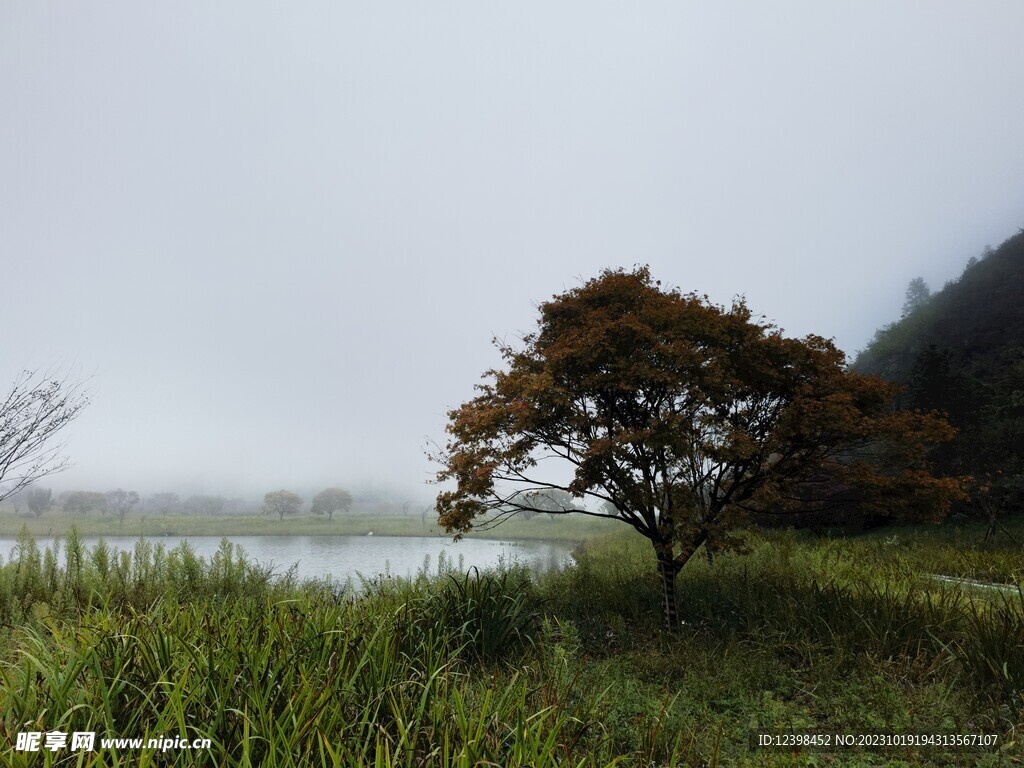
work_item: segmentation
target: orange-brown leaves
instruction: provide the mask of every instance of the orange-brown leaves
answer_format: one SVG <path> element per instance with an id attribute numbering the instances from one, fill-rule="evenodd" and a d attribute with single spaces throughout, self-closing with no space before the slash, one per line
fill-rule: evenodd
<path id="1" fill-rule="evenodd" d="M 926 447 L 952 435 L 949 425 L 936 415 L 892 411 L 893 387 L 880 379 L 847 372 L 843 353 L 823 337 L 787 338 L 777 329 L 754 319 L 742 300 L 728 309 L 711 304 L 705 297 L 663 289 L 642 267 L 633 272 L 610 271 L 541 305 L 537 331 L 524 339 L 522 349 L 500 346 L 507 368 L 492 372 L 477 397 L 450 413 L 450 440 L 437 478 L 457 485 L 437 497 L 440 520 L 449 530 L 465 531 L 487 511 L 507 509 L 517 485 L 538 483 L 533 474 L 540 454 L 564 462 L 567 479 L 555 486 L 582 498 L 613 499 L 623 518 L 654 541 L 686 531 L 696 540 L 713 534 L 726 542 L 722 528 L 736 509 L 788 504 L 801 497 L 793 489 L 826 473 L 859 486 L 870 496 L 892 502 L 898 496 L 931 515 L 959 491 L 958 480 L 933 478 L 928 472 Z"/>

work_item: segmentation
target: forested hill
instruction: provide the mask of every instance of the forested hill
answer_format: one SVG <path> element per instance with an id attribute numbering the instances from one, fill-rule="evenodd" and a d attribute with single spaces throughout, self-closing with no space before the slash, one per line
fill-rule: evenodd
<path id="1" fill-rule="evenodd" d="M 1003 366 L 1006 352 L 1024 347 L 1024 231 L 1006 241 L 996 250 L 987 252 L 981 259 L 972 258 L 959 279 L 950 282 L 939 292 L 926 297 L 908 297 L 908 302 L 917 305 L 905 307 L 905 315 L 901 320 L 878 331 L 870 345 L 856 358 L 854 370 L 879 374 L 892 380 L 908 384 L 914 363 L 920 353 L 932 344 L 950 351 L 956 368 L 963 366 L 972 374 L 987 376 Z"/>
<path id="2" fill-rule="evenodd" d="M 1024 469 L 1024 229 L 995 250 L 988 249 L 980 259 L 972 258 L 959 279 L 950 282 L 940 291 L 931 295 L 921 279 L 911 282 L 902 319 L 878 331 L 870 344 L 857 358 L 852 367 L 858 372 L 875 373 L 906 386 L 899 407 L 944 410 L 960 432 L 954 443 L 936 454 L 943 470 L 978 475 L 1017 476 L 1016 486 Z"/>

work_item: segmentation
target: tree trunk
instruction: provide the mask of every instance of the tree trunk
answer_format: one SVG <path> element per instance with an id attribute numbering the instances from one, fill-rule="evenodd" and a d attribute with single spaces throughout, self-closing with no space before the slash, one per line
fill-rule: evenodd
<path id="1" fill-rule="evenodd" d="M 662 583 L 663 617 L 666 628 L 671 632 L 679 632 L 679 622 L 677 613 L 675 584 L 677 575 L 681 569 L 680 564 L 673 558 L 659 557 L 658 562 Z"/>

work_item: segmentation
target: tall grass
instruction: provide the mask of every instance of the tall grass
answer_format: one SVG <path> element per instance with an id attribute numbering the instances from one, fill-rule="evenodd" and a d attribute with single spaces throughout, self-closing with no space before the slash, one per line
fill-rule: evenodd
<path id="1" fill-rule="evenodd" d="M 602 716 L 605 722 L 626 718 L 632 725 L 652 723 L 658 706 L 665 706 L 664 723 L 706 760 L 717 748 L 708 733 L 717 724 L 725 729 L 724 748 L 732 747 L 731 761 L 740 761 L 743 724 L 769 727 L 954 731 L 982 725 L 1003 734 L 1009 755 L 1020 750 L 1016 735 L 1024 726 L 1024 603 L 1020 591 L 975 589 L 930 578 L 931 568 L 950 565 L 939 552 L 920 553 L 915 563 L 886 541 L 818 540 L 789 533 L 750 536 L 748 555 L 692 559 L 681 575 L 678 585 L 681 625 L 678 637 L 668 637 L 659 631 L 657 575 L 645 541 L 627 537 L 590 544 L 577 554 L 578 567 L 546 578 L 540 588 L 554 614 L 571 619 L 593 656 L 588 666 L 593 679 L 612 682 L 618 698 L 608 703 Z M 933 750 L 935 762 L 915 754 L 925 764 L 978 764 L 978 754 L 960 756 Z M 624 726 L 623 749 L 637 745 Z M 928 571 L 920 570 L 920 560 L 930 560 Z"/>
<path id="2" fill-rule="evenodd" d="M 602 744 L 594 724 L 558 703 L 572 685 L 542 686 L 522 663 L 524 653 L 557 654 L 541 637 L 540 603 L 526 571 L 448 573 L 430 578 L 366 582 L 357 600 L 332 585 L 280 579 L 247 562 L 227 541 L 210 561 L 196 557 L 186 544 L 169 551 L 142 541 L 131 553 L 110 551 L 103 543 L 86 552 L 73 537 L 66 566 L 42 556 L 27 537 L 1 572 L 4 622 L 13 627 L 0 677 L 0 736 L 5 764 L 52 763 L 54 754 L 28 755 L 12 751 L 17 731 L 94 731 L 101 735 L 211 737 L 212 750 L 171 755 L 107 752 L 71 754 L 85 765 L 134 765 L 154 760 L 183 765 L 516 765 L 611 764 L 616 758 Z"/>
<path id="3" fill-rule="evenodd" d="M 797 654 L 826 647 L 835 658 L 853 661 L 867 659 L 899 663 L 928 674 L 953 675 L 980 695 L 1019 707 L 1024 687 L 1024 598 L 1019 587 L 1014 591 L 975 589 L 933 579 L 903 558 L 897 548 L 886 558 L 878 547 L 868 556 L 863 542 L 799 542 L 789 533 L 756 539 L 751 556 L 718 559 L 713 567 L 698 561 L 681 582 L 681 602 L 689 619 L 720 632 L 739 632 L 751 637 L 771 636 L 773 647 Z M 938 569 L 948 564 L 936 555 L 930 564 Z"/>
<path id="4" fill-rule="evenodd" d="M 646 542 L 619 535 L 592 542 L 577 554 L 578 566 L 538 578 L 518 569 L 464 572 L 443 562 L 411 579 L 365 579 L 357 593 L 336 584 L 272 576 L 226 540 L 213 558 L 201 559 L 185 545 L 168 550 L 141 540 L 131 552 L 116 552 L 101 544 L 87 550 L 73 531 L 60 547 L 41 552 L 26 534 L 0 572 L 0 763 L 13 765 L 344 766 L 515 766 L 790 765 L 792 756 L 747 750 L 751 728 L 996 730 L 1007 744 L 1021 727 L 1024 681 L 1024 600 L 1019 592 L 973 590 L 928 578 L 920 563 L 938 554 L 908 553 L 893 542 L 812 540 L 785 534 L 752 537 L 747 557 L 694 558 L 679 580 L 682 627 L 676 636 L 660 631 L 658 580 Z M 17 731 L 95 731 L 102 736 L 184 736 L 214 740 L 209 751 L 104 751 L 29 755 L 13 751 Z M 909 765 L 970 765 L 1012 757 L 1013 746 L 993 755 L 954 751 L 886 755 Z"/>
<path id="5" fill-rule="evenodd" d="M 187 765 L 223 764 L 225 757 L 238 764 L 303 764 L 312 755 L 322 751 L 339 765 L 370 765 L 385 757 L 391 764 L 422 765 L 442 743 L 456 756 L 502 762 L 517 750 L 529 754 L 526 765 L 537 761 L 533 750 L 571 725 L 565 718 L 533 703 L 530 685 L 516 675 L 504 676 L 500 686 L 470 679 L 464 659 L 480 654 L 470 640 L 431 623 L 409 605 L 337 603 L 306 597 L 283 601 L 234 600 L 214 607 L 208 598 L 179 608 L 160 603 L 146 612 L 93 610 L 72 626 L 50 625 L 46 631 L 25 630 L 16 659 L 2 671 L 7 725 L 29 730 L 94 731 L 111 734 L 183 734 L 214 739 L 213 749 L 205 755 L 189 755 Z"/>

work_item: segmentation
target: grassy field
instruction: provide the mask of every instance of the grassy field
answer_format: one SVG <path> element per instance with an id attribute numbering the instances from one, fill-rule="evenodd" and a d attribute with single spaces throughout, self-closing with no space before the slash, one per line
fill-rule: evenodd
<path id="1" fill-rule="evenodd" d="M 579 549 L 577 567 L 538 578 L 523 572 L 423 574 L 413 581 L 377 580 L 355 600 L 327 584 L 280 581 L 240 559 L 229 543 L 208 563 L 183 548 L 166 553 L 145 542 L 122 556 L 64 541 L 68 567 L 24 537 L 15 558 L 0 568 L 0 759 L 5 765 L 158 766 L 452 766 L 872 766 L 1021 765 L 1024 679 L 1024 611 L 1020 585 L 1024 554 L 1012 543 L 978 546 L 978 530 L 907 529 L 852 539 L 822 539 L 788 533 L 750 534 L 750 554 L 693 559 L 678 581 L 683 626 L 673 636 L 660 630 L 658 582 L 646 542 L 625 530 L 590 538 Z M 751 748 L 751 733 L 792 731 L 825 733 L 984 734 L 998 736 L 997 748 L 901 747 L 813 752 Z M 213 740 L 209 750 L 106 750 L 26 756 L 13 750 L 17 731 L 95 731 L 101 736 L 185 736 Z M 992 590 L 936 580 L 934 574 L 994 579 L 1013 589 Z"/>
<path id="2" fill-rule="evenodd" d="M 24 526 L 33 536 L 65 536 L 73 526 L 84 536 L 136 536 L 155 537 L 167 535 L 187 536 L 292 535 L 365 535 L 372 531 L 375 535 L 442 536 L 447 535 L 435 525 L 436 520 L 429 517 L 424 520 L 420 515 L 338 514 L 332 519 L 311 515 L 279 518 L 262 515 L 221 515 L 217 516 L 157 515 L 129 516 L 122 523 L 112 516 L 67 514 L 52 512 L 39 517 L 16 516 L 8 509 L 0 513 L 0 536 L 16 536 Z M 512 519 L 489 531 L 474 531 L 470 536 L 499 539 L 580 541 L 602 533 L 617 530 L 621 523 L 572 516 L 552 517 L 541 515 L 529 520 Z"/>

